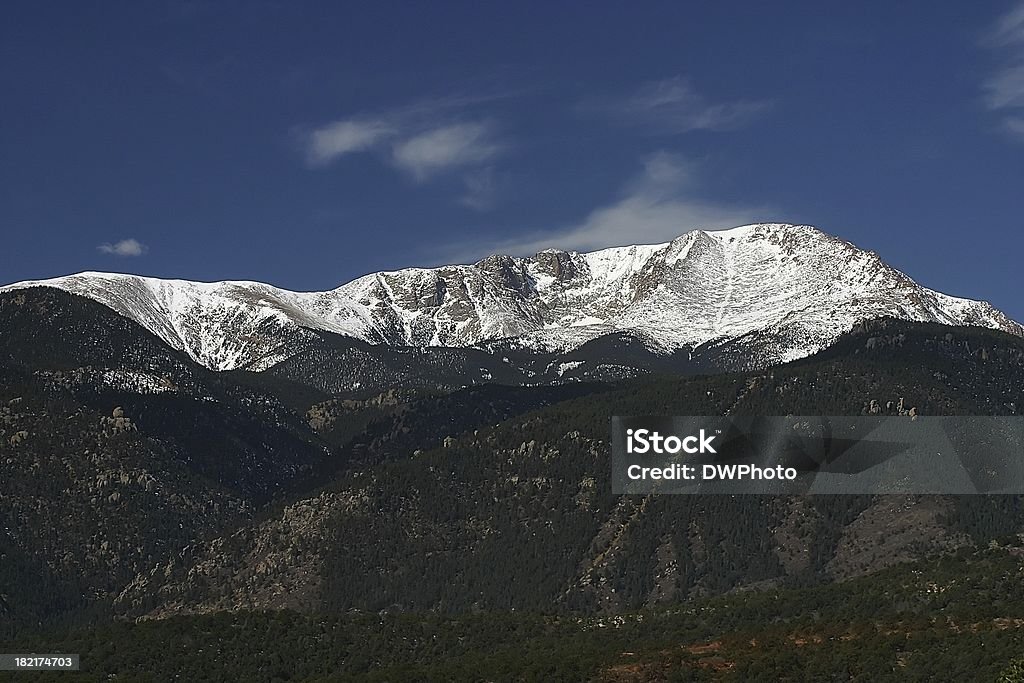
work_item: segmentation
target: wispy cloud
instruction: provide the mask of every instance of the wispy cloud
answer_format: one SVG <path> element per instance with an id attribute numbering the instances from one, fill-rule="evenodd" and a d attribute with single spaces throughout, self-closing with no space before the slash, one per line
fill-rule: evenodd
<path id="1" fill-rule="evenodd" d="M 1012 136 L 1024 142 L 1024 2 L 1020 2 L 998 20 L 984 42 L 1000 56 L 1001 63 L 995 72 L 983 83 L 984 101 L 988 109 L 1001 115 L 1004 129 Z"/>
<path id="2" fill-rule="evenodd" d="M 747 124 L 767 110 L 772 104 L 768 101 L 756 101 L 712 102 L 695 90 L 688 80 L 680 76 L 663 80 L 645 83 L 632 93 L 622 98 L 587 104 L 583 109 L 599 112 L 622 124 L 641 127 L 651 132 L 665 134 L 679 134 L 697 130 L 719 131 L 736 129 Z"/>
<path id="3" fill-rule="evenodd" d="M 479 166 L 494 159 L 508 148 L 507 142 L 498 139 L 496 123 L 486 118 L 467 116 L 467 109 L 506 95 L 487 95 L 474 97 L 452 97 L 420 101 L 407 106 L 377 113 L 337 120 L 318 127 L 297 131 L 309 167 L 320 167 L 328 165 L 348 155 L 363 152 L 373 152 L 418 181 L 423 181 L 442 172 Z"/>
<path id="4" fill-rule="evenodd" d="M 135 239 L 131 238 L 112 243 L 103 243 L 96 248 L 103 253 L 124 257 L 135 257 L 143 255 L 148 251 L 148 247 Z"/>
<path id="5" fill-rule="evenodd" d="M 1024 116 L 1019 117 L 1007 117 L 1004 121 L 1004 125 L 1007 131 L 1012 135 L 1024 141 Z"/>
<path id="6" fill-rule="evenodd" d="M 306 140 L 306 154 L 309 164 L 315 166 L 325 165 L 347 154 L 368 150 L 383 141 L 397 134 L 397 129 L 385 119 L 375 119 L 363 120 L 353 119 L 337 121 L 311 131 Z"/>
<path id="7" fill-rule="evenodd" d="M 495 170 L 491 165 L 481 169 L 475 169 L 465 174 L 463 180 L 465 191 L 463 196 L 459 198 L 459 204 L 478 211 L 486 211 L 493 208 L 498 198 L 499 190 Z"/>
<path id="8" fill-rule="evenodd" d="M 997 45 L 1016 44 L 1024 44 L 1024 3 L 1020 3 L 1013 8 L 999 19 L 991 33 L 989 40 Z"/>
<path id="9" fill-rule="evenodd" d="M 421 181 L 440 171 L 480 164 L 493 158 L 502 151 L 502 145 L 497 141 L 491 124 L 480 122 L 455 124 L 429 130 L 396 143 L 393 147 L 392 158 L 395 165 Z"/>
<path id="10" fill-rule="evenodd" d="M 697 165 L 678 156 L 660 151 L 644 160 L 642 172 L 625 186 L 619 198 L 607 205 L 594 209 L 579 222 L 551 230 L 533 232 L 520 238 L 479 244 L 454 250 L 455 260 L 466 261 L 496 252 L 518 255 L 528 255 L 547 248 L 585 251 L 626 244 L 663 242 L 695 229 L 721 229 L 754 222 L 766 218 L 770 210 L 757 207 L 719 203 L 697 197 L 699 169 Z"/>

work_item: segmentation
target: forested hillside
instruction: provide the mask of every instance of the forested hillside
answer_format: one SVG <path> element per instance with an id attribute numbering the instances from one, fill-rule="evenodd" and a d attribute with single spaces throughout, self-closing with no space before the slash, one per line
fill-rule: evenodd
<path id="1" fill-rule="evenodd" d="M 804 360 L 756 372 L 685 376 L 652 375 L 611 383 L 585 383 L 566 377 L 537 386 L 489 383 L 453 390 L 398 382 L 371 396 L 355 396 L 294 374 L 210 372 L 100 305 L 59 292 L 37 290 L 0 296 L 0 517 L 0 631 L 11 652 L 54 641 L 91 655 L 95 673 L 141 674 L 155 642 L 214 643 L 224 661 L 258 680 L 325 676 L 455 678 L 468 672 L 610 680 L 775 676 L 792 665 L 842 678 L 926 677 L 938 666 L 995 675 L 1016 653 L 1022 614 L 1015 590 L 1024 510 L 1017 496 L 813 496 L 807 497 L 615 496 L 610 488 L 610 416 L 634 414 L 1019 415 L 1024 404 L 1024 340 L 995 331 L 881 320 L 860 325 L 831 348 Z M 167 657 L 166 672 L 213 666 L 206 649 L 191 661 Z M 516 652 L 528 652 L 532 670 L 514 666 Z"/>

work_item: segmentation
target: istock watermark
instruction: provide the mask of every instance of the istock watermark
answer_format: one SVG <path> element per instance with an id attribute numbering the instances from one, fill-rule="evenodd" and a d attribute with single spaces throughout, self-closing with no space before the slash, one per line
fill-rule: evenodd
<path id="1" fill-rule="evenodd" d="M 702 416 L 630 416 L 612 418 L 613 492 L 623 494 L 671 493 L 676 494 L 967 494 L 990 493 L 1024 494 L 1024 417 L 844 416 L 728 417 Z"/>
<path id="2" fill-rule="evenodd" d="M 658 454 L 676 454 L 682 452 L 690 454 L 701 453 L 716 453 L 712 443 L 715 437 L 714 435 L 707 435 L 704 429 L 699 430 L 699 435 L 686 436 L 681 438 L 675 435 L 664 437 L 659 432 L 646 429 L 627 429 L 627 452 L 633 454 L 643 454 L 651 452 Z"/>

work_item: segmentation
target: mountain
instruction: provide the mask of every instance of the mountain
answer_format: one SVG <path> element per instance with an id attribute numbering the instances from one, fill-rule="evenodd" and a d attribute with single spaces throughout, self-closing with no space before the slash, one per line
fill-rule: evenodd
<path id="1" fill-rule="evenodd" d="M 37 623 L 84 605 L 121 586 L 153 562 L 200 538 L 222 533 L 225 528 L 250 521 L 254 511 L 332 460 L 329 445 L 310 429 L 307 422 L 266 392 L 234 383 L 228 375 L 204 369 L 133 322 L 95 302 L 50 288 L 0 294 L 0 593 L 0 631 L 10 623 Z"/>
<path id="2" fill-rule="evenodd" d="M 215 372 L 201 366 L 135 323 L 94 301 L 49 287 L 0 293 L 0 635 L 11 626 L 43 623 L 116 595 L 132 578 L 195 543 L 253 523 L 256 510 L 309 491 L 311 486 L 357 467 L 370 467 L 441 443 L 451 435 L 504 421 L 519 414 L 608 387 L 580 383 L 549 387 L 479 386 L 451 394 L 396 389 L 367 400 L 340 399 L 267 373 Z"/>
<path id="3" fill-rule="evenodd" d="M 526 259 L 494 254 L 474 264 L 410 269 L 366 275 L 328 292 L 293 292 L 256 282 L 203 283 L 104 273 L 87 273 L 10 285 L 0 291 L 38 286 L 55 287 L 100 301 L 211 370 L 264 370 L 322 344 L 323 335 L 338 335 L 368 344 L 395 347 L 475 347 L 502 355 L 516 350 L 549 355 L 548 362 L 608 336 L 620 345 L 638 344 L 655 356 L 691 359 L 709 351 L 742 360 L 741 366 L 757 367 L 807 356 L 826 346 L 859 321 L 888 316 L 907 320 L 983 326 L 1024 336 L 1024 328 L 987 303 L 956 298 L 922 287 L 875 255 L 807 225 L 759 224 L 712 232 L 692 231 L 664 244 L 618 247 L 586 253 L 546 250 Z"/>
<path id="4" fill-rule="evenodd" d="M 42 652 L 42 641 L 90 655 L 88 677 L 126 676 L 166 643 L 165 633 L 187 645 L 160 660 L 169 668 L 194 666 L 178 655 L 222 632 L 241 661 L 266 661 L 255 680 L 281 680 L 288 674 L 278 655 L 313 642 L 338 655 L 353 676 L 411 656 L 432 660 L 459 653 L 461 634 L 442 642 L 448 623 L 463 623 L 484 650 L 525 635 L 545 653 L 558 641 L 551 629 L 566 625 L 568 653 L 585 638 L 614 670 L 643 648 L 659 668 L 666 653 L 702 656 L 714 638 L 738 669 L 750 657 L 777 673 L 768 655 L 827 627 L 828 648 L 800 650 L 817 661 L 835 645 L 862 663 L 869 649 L 900 673 L 932 662 L 901 655 L 924 637 L 973 644 L 991 668 L 1020 652 L 1018 557 L 1024 510 L 1020 496 L 619 496 L 611 493 L 608 421 L 614 414 L 900 414 L 903 407 L 922 415 L 1019 415 L 1024 404 L 1024 338 L 995 330 L 888 319 L 860 323 L 813 356 L 763 370 L 557 386 L 471 386 L 448 392 L 409 386 L 366 399 L 345 397 L 276 372 L 299 360 L 317 367 L 307 350 L 263 372 L 212 372 L 135 323 L 95 301 L 52 288 L 30 288 L 0 295 L 0 650 Z M 383 349 L 408 358 L 409 367 L 452 357 L 467 366 L 482 349 L 390 347 L 319 331 L 348 355 Z M 649 630 L 636 638 L 619 629 L 636 611 Z M 608 334 L 572 352 L 612 353 Z M 1013 544 L 993 565 L 976 549 Z M 661 637 L 657 612 L 681 620 Z M 367 650 L 379 631 L 393 634 L 385 647 Z M 945 558 L 903 569 L 895 565 L 938 555 Z M 415 678 L 395 668 L 378 680 Z M 537 669 L 523 678 L 552 679 L 551 670 Z M 343 366 L 320 365 L 320 375 L 330 376 Z M 539 612 L 544 623 L 515 621 Z"/>
<path id="5" fill-rule="evenodd" d="M 382 683 L 397 681 L 545 681 L 604 683 L 665 683 L 669 681 L 966 681 L 1019 683 L 1024 672 L 1024 584 L 1019 580 L 1022 546 L 1017 538 L 987 548 L 927 559 L 838 584 L 738 592 L 721 597 L 694 599 L 683 605 L 660 605 L 614 615 L 554 616 L 548 613 L 513 611 L 458 614 L 264 611 L 231 611 L 169 619 L 123 620 L 81 628 L 29 633 L 0 642 L 10 652 L 82 652 L 82 680 L 243 680 L 249 683 L 352 681 Z M 68 675 L 62 672 L 39 680 L 64 681 Z"/>
<path id="6" fill-rule="evenodd" d="M 127 617 L 161 617 L 232 609 L 326 611 L 468 612 L 496 610 L 552 610 L 613 614 L 743 590 L 844 581 L 899 563 L 1012 535 L 1024 529 L 1024 509 L 1019 496 L 616 496 L 610 488 L 609 416 L 635 414 L 731 415 L 899 413 L 902 405 L 920 415 L 1019 415 L 1024 402 L 1024 339 L 998 332 L 885 319 L 859 325 L 826 350 L 802 360 L 763 371 L 627 382 L 519 414 L 502 409 L 502 420 L 488 406 L 550 388 L 481 387 L 462 390 L 443 398 L 406 402 L 394 421 L 378 422 L 361 466 L 263 516 L 258 522 L 191 546 L 138 576 L 115 598 L 114 608 Z M 473 421 L 452 420 L 475 407 L 489 413 Z M 317 409 L 317 415 L 340 415 L 333 404 Z"/>

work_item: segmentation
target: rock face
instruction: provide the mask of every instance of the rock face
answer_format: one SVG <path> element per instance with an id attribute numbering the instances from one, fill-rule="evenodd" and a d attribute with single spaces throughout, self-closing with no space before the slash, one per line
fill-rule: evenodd
<path id="1" fill-rule="evenodd" d="M 42 286 L 59 288 L 95 299 L 136 322 L 210 369 L 265 369 L 295 354 L 315 330 L 337 333 L 380 345 L 461 347 L 481 345 L 565 352 L 607 335 L 628 333 L 659 354 L 750 337 L 758 365 L 782 362 L 808 355 L 826 346 L 858 322 L 883 316 L 956 325 L 979 325 L 1022 335 L 1024 328 L 987 303 L 952 297 L 920 286 L 873 254 L 807 225 L 759 224 L 712 232 L 692 231 L 664 244 L 618 247 L 587 253 L 546 250 L 526 259 L 494 254 L 475 264 L 373 273 L 326 292 L 298 293 L 255 282 L 202 283 L 100 273 L 87 273 L 11 285 L 2 290 Z"/>

